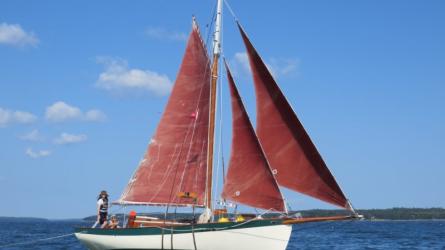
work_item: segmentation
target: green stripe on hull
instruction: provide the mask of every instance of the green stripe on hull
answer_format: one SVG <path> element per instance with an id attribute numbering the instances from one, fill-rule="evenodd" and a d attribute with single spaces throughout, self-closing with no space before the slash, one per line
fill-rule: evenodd
<path id="1" fill-rule="evenodd" d="M 188 225 L 171 227 L 164 227 L 167 229 L 161 230 L 162 224 L 157 227 L 129 228 L 108 229 L 92 228 L 77 228 L 76 233 L 100 235 L 128 236 L 145 235 L 159 235 L 163 234 L 166 235 L 175 234 L 192 233 L 192 226 Z M 220 231 L 234 229 L 238 229 L 270 226 L 283 224 L 281 219 L 269 219 L 267 220 L 255 220 L 247 222 L 238 222 L 217 223 L 199 224 L 195 224 L 193 231 L 196 233 L 203 232 L 216 231 Z"/>

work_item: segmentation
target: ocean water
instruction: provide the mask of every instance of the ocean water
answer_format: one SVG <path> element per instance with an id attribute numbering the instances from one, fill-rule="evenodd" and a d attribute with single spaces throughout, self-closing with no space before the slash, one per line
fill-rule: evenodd
<path id="1" fill-rule="evenodd" d="M 328 222 L 294 225 L 293 231 L 287 250 L 302 249 L 339 249 L 343 250 L 350 249 L 436 249 L 445 250 L 445 221 L 355 221 L 351 222 Z M 8 249 L 12 250 L 23 249 L 85 249 L 75 238 L 72 234 L 75 227 L 80 226 L 88 226 L 82 221 L 73 220 L 65 221 L 49 221 L 0 219 L 0 249 Z M 40 240 L 51 237 L 60 237 L 49 240 Z M 10 245 L 5 247 L 4 245 L 17 243 L 21 245 Z"/>

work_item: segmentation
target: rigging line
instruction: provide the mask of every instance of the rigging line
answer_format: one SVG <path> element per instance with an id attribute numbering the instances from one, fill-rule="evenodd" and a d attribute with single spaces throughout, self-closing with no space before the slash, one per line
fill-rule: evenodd
<path id="1" fill-rule="evenodd" d="M 190 131 L 189 129 L 186 134 L 182 143 L 178 158 L 178 162 L 176 164 L 176 168 L 174 177 L 172 185 L 170 190 L 169 201 L 167 205 L 164 217 L 164 227 L 166 222 L 166 221 L 169 208 L 171 203 L 173 190 L 176 182 L 176 179 L 178 171 L 179 162 L 182 154 L 182 150 L 186 142 L 186 138 L 187 138 Z M 201 99 L 204 86 L 204 84 L 203 83 L 200 90 L 200 94 L 198 100 L 196 104 L 195 110 L 199 107 L 199 103 Z M 164 249 L 164 230 L 162 230 L 162 249 Z M 201 80 L 204 80 L 207 74 L 207 71 L 208 67 L 206 67 L 206 69 L 203 75 L 203 79 Z M 205 66 L 208 66 L 210 62 L 208 57 L 207 59 L 207 65 Z M 195 127 L 196 125 L 197 119 L 195 119 L 193 128 Z M 193 138 L 194 130 L 194 129 L 193 130 L 192 135 Z M 184 170 L 183 176 L 181 178 L 184 176 L 185 172 Z M 181 184 L 182 182 L 182 178 L 181 180 Z M 190 151 L 190 146 L 189 149 Z M 187 156 L 186 159 L 187 161 Z"/>
<path id="2" fill-rule="evenodd" d="M 176 158 L 175 162 L 173 164 L 177 167 L 173 167 L 175 168 L 175 173 L 173 183 L 170 190 L 169 201 L 167 205 L 166 213 L 168 213 L 168 207 L 171 206 L 172 200 L 172 194 L 173 190 L 176 185 L 176 181 L 180 160 L 181 162 L 182 154 L 183 150 L 186 144 L 186 141 L 189 139 L 190 129 L 191 128 L 190 124 L 183 140 L 183 141 L 180 146 L 179 153 L 177 157 L 173 156 L 171 156 Z M 192 137 L 190 138 L 190 142 L 187 154 L 186 159 L 187 160 L 190 151 L 194 133 L 197 121 L 197 119 L 192 122 L 193 128 Z M 203 90 L 205 84 L 202 84 L 199 94 L 198 101 L 196 102 L 195 111 L 198 110 L 199 105 L 202 98 Z M 206 67 L 206 68 L 200 82 L 202 82 L 205 78 L 208 72 L 208 67 Z M 179 185 L 180 187 L 182 184 L 186 170 L 185 172 L 184 170 L 181 176 L 181 181 Z M 210 66 L 210 61 L 206 53 L 206 66 Z M 167 180 L 166 180 L 160 185 L 160 189 L 162 187 Z M 204 44 L 202 44 L 204 48 L 205 48 Z M 200 41 L 201 39 L 201 35 L 200 37 Z M 176 154 L 176 150 L 175 148 L 175 152 Z"/>
<path id="3" fill-rule="evenodd" d="M 124 204 L 123 209 L 123 216 L 122 227 L 124 228 L 127 223 L 126 222 L 126 207 Z"/>
<path id="4" fill-rule="evenodd" d="M 215 3 L 214 7 L 213 8 L 213 12 L 211 16 L 211 20 L 210 23 L 207 24 L 205 38 L 206 36 L 206 46 L 207 48 L 208 44 L 210 38 L 210 34 L 213 34 L 209 31 L 211 31 L 213 23 L 214 22 L 216 18 L 216 14 L 214 13 L 216 13 L 217 5 L 218 0 L 216 0 Z"/>
<path id="5" fill-rule="evenodd" d="M 185 158 L 185 164 L 187 164 L 188 158 L 189 158 L 193 142 L 194 134 L 195 136 L 196 125 L 198 121 L 199 112 L 200 111 L 198 108 L 202 98 L 203 91 L 205 84 L 201 84 L 201 86 L 198 99 L 196 103 L 195 110 L 195 112 L 198 112 L 198 113 L 195 120 L 194 118 L 192 124 L 189 125 L 189 127 L 185 135 L 184 140 L 181 146 L 181 149 L 176 168 L 174 180 L 172 187 L 171 191 L 170 189 L 169 203 L 171 203 L 171 197 L 175 183 L 176 183 L 176 176 L 178 171 L 179 163 L 180 159 L 181 161 L 182 150 L 185 145 L 190 133 L 190 129 L 192 130 L 191 133 L 192 132 L 187 151 L 187 154 Z M 181 179 L 179 185 L 180 189 L 181 188 L 184 178 L 186 170 L 186 169 L 182 172 Z M 207 74 L 207 66 L 206 69 L 203 75 L 202 80 L 204 80 Z M 206 66 L 210 64 L 208 59 L 207 62 Z M 190 125 L 194 124 L 191 128 Z"/>
<path id="6" fill-rule="evenodd" d="M 229 11 L 236 22 L 238 22 L 238 19 L 230 5 L 228 1 L 229 0 L 224 0 L 224 2 Z"/>
<path id="7" fill-rule="evenodd" d="M 197 250 L 196 237 L 195 239 L 194 225 L 196 220 L 195 217 L 195 207 L 193 204 L 193 216 L 191 228 L 192 230 L 192 235 L 194 247 L 194 250 Z"/>
<path id="8" fill-rule="evenodd" d="M 257 221 L 259 217 L 263 216 L 265 214 L 271 210 L 269 210 L 266 212 L 261 214 L 257 217 L 238 224 L 235 224 L 230 226 L 218 228 L 214 228 L 204 227 L 196 228 L 193 230 L 198 231 L 206 231 L 210 230 L 215 231 L 219 231 L 236 228 L 247 224 L 254 221 Z M 339 223 L 337 224 L 342 225 L 354 222 L 351 220 L 349 221 L 345 221 L 341 222 L 335 221 L 315 222 L 307 222 L 308 224 L 310 223 L 314 223 L 310 225 L 312 226 L 306 226 L 299 229 L 299 231 L 306 229 L 312 229 L 318 227 L 324 226 L 328 224 L 335 223 Z M 191 229 L 176 229 L 158 226 L 149 226 L 153 228 L 158 228 L 162 230 L 168 231 L 172 231 L 173 230 L 176 232 L 191 232 Z"/>
<path id="9" fill-rule="evenodd" d="M 223 130 L 221 129 L 220 134 L 221 142 L 221 157 L 222 173 L 223 179 L 222 177 L 222 182 L 223 186 L 224 186 L 226 178 L 225 170 L 224 153 L 224 144 L 222 139 L 223 137 Z M 222 85 L 223 79 L 221 79 L 220 90 L 220 94 L 221 98 L 220 101 L 220 108 L 221 118 L 220 125 L 222 129 L 223 117 L 223 83 Z M 225 58 L 224 55 L 223 47 L 221 45 L 221 54 L 223 58 Z M 223 78 L 223 73 L 221 78 Z M 222 36 L 224 35 L 222 34 L 221 34 Z"/>
<path id="10" fill-rule="evenodd" d="M 170 205 L 171 202 L 172 204 L 172 198 L 173 190 L 175 187 L 177 175 L 179 170 L 179 166 L 182 156 L 184 146 L 188 137 L 189 132 L 188 130 L 181 144 L 178 156 L 175 158 L 177 159 L 174 165 L 175 165 L 175 174 L 173 178 L 173 182 L 171 186 L 169 197 L 169 201 L 167 205 L 167 212 Z"/>
<path id="11" fill-rule="evenodd" d="M 205 197 L 205 202 L 207 199 L 207 192 L 209 192 L 209 190 L 207 190 L 207 185 L 209 178 L 208 174 L 209 174 L 208 168 L 211 167 L 212 167 L 213 170 L 213 166 L 214 165 L 210 166 L 207 165 L 209 161 L 209 157 L 214 157 L 212 156 L 214 155 L 210 156 L 208 151 L 207 152 L 206 172 L 206 179 Z M 213 61 L 212 63 L 212 69 L 210 69 L 210 77 L 209 81 L 210 87 L 209 91 L 213 90 L 212 89 L 212 85 L 213 73 Z M 210 100 L 209 102 L 209 129 L 210 127 L 210 115 L 211 110 Z M 212 49 L 211 51 L 213 52 L 215 48 L 215 43 L 212 43 Z M 209 142 L 209 136 L 208 134 L 207 141 L 207 145 Z M 211 206 L 209 209 L 213 210 L 212 209 Z M 213 133 L 214 135 L 214 131 L 212 131 Z M 210 192 L 210 196 L 212 195 Z M 212 97 L 210 96 L 209 96 L 210 98 Z M 212 176 L 209 177 L 212 178 Z M 212 189 L 211 186 L 210 189 Z M 210 64 L 210 59 L 209 62 Z M 213 160 L 212 163 L 213 165 Z M 213 148 L 213 145 L 212 146 Z"/>
<path id="12" fill-rule="evenodd" d="M 200 110 L 198 108 L 202 98 L 203 92 L 203 90 L 205 86 L 205 84 L 202 84 L 201 86 L 199 95 L 198 100 L 196 103 L 195 112 L 197 111 L 198 113 L 196 118 L 194 121 L 193 125 L 192 136 L 190 140 L 189 146 L 186 158 L 186 163 L 188 161 L 192 146 L 193 142 L 193 140 L 196 128 L 196 123 L 197 125 Z M 207 53 L 206 52 L 207 61 L 206 63 L 206 68 L 203 75 L 202 76 L 201 82 L 205 79 L 208 73 L 211 73 L 207 71 L 211 67 L 207 67 L 208 66 L 210 66 L 210 60 L 207 55 Z M 181 178 L 179 185 L 181 189 L 181 187 L 184 179 L 185 173 L 187 171 L 183 171 Z M 206 46 L 204 43 L 203 46 L 206 50 Z M 199 178 L 197 174 L 195 178 Z M 187 131 L 187 135 L 188 137 L 188 133 Z"/>
<path id="13" fill-rule="evenodd" d="M 172 197 L 173 189 L 175 188 L 176 180 L 178 172 L 179 165 L 183 150 L 182 150 L 186 142 L 189 132 L 189 130 L 188 130 L 185 136 L 181 145 L 181 146 L 178 157 L 177 158 L 175 172 L 173 179 L 173 182 L 171 186 L 169 197 L 169 202 L 167 203 L 166 210 L 164 216 L 164 226 L 165 226 L 167 218 L 168 211 L 171 203 L 172 203 Z M 164 249 L 164 230 L 162 230 L 162 235 L 161 239 L 162 243 L 162 249 Z"/>
<path id="14" fill-rule="evenodd" d="M 218 98 L 219 96 L 219 106 L 217 101 L 216 100 L 216 104 L 220 107 L 215 108 L 217 109 L 219 108 L 218 117 L 218 123 L 219 121 L 218 127 L 219 131 L 218 132 L 219 136 L 218 141 L 217 162 L 216 177 L 216 181 L 215 188 L 213 196 L 215 201 L 217 201 L 216 196 L 217 198 L 219 184 L 218 181 L 219 181 L 220 167 L 220 157 L 222 153 L 222 123 L 223 119 L 222 112 L 222 99 L 223 101 L 222 94 L 222 82 L 224 74 L 220 71 L 219 78 L 219 86 L 220 90 L 217 96 Z M 223 52 L 224 36 L 224 31 L 223 33 L 224 27 L 224 21 L 222 13 L 221 12 L 221 17 L 220 38 L 220 57 Z M 219 64 L 220 69 L 222 69 L 222 59 L 221 61 L 220 59 Z M 224 172 L 223 174 L 223 179 L 224 177 Z M 217 88 L 218 90 L 218 85 Z"/>
<path id="15" fill-rule="evenodd" d="M 25 242 L 9 243 L 11 244 L 0 245 L 0 249 L 3 248 L 15 246 L 24 245 L 39 242 L 43 241 L 47 241 L 55 239 L 62 238 L 74 235 L 74 233 L 69 233 L 71 234 L 66 234 L 52 237 L 39 239 Z"/>
<path id="16" fill-rule="evenodd" d="M 120 200 L 123 201 L 123 199 L 130 191 L 133 188 L 134 182 L 131 182 L 133 181 L 141 166 L 141 164 L 139 164 L 138 169 L 137 167 L 130 179 L 129 184 L 122 195 L 121 196 Z M 207 61 L 206 64 L 209 65 L 210 65 L 210 60 L 206 54 Z M 205 44 L 203 43 L 200 34 L 199 36 L 204 48 L 206 48 Z M 202 90 L 203 86 L 201 88 L 200 95 L 199 99 L 201 99 L 202 94 Z M 144 155 L 143 159 L 147 160 L 145 159 L 148 157 L 146 157 L 148 150 Z M 204 71 L 203 80 L 207 73 L 207 67 L 205 73 Z M 195 110 L 196 110 L 199 105 L 199 102 L 197 102 Z M 149 146 L 150 148 L 150 144 L 149 142 Z M 151 138 L 150 142 L 152 140 Z M 162 183 L 161 187 L 163 185 Z M 186 137 L 188 134 L 187 132 L 187 134 Z M 182 152 L 182 147 L 181 150 Z"/>
<path id="17" fill-rule="evenodd" d="M 252 218 L 252 219 L 244 221 L 244 222 L 225 227 L 219 228 L 210 228 L 204 227 L 193 229 L 196 231 L 204 231 L 208 230 L 217 231 L 235 228 L 242 226 L 254 221 L 258 220 L 258 218 Z M 162 230 L 169 231 L 175 230 L 177 232 L 189 232 L 192 230 L 188 229 L 175 229 L 166 227 L 156 226 L 149 226 L 151 227 L 158 228 Z M 258 216 L 260 217 L 272 211 L 272 209 L 269 209 L 267 210 Z"/>
<path id="18" fill-rule="evenodd" d="M 202 84 L 201 86 L 199 95 L 198 100 L 196 103 L 195 112 L 198 112 L 196 117 L 197 118 L 193 120 L 193 126 L 192 133 L 189 144 L 188 150 L 187 152 L 185 164 L 187 164 L 193 144 L 193 139 L 195 134 L 196 128 L 196 126 L 198 122 L 200 110 L 198 108 L 201 101 L 202 100 L 203 90 L 205 86 L 205 84 Z M 185 174 L 186 171 L 183 171 L 179 185 L 180 189 L 182 186 Z M 207 75 L 208 71 L 207 73 L 209 67 L 206 67 L 204 74 L 203 74 L 201 82 L 204 80 Z M 210 61 L 208 60 L 206 66 L 210 66 Z M 197 174 L 195 178 L 199 178 Z M 188 131 L 186 136 L 188 136 Z"/>

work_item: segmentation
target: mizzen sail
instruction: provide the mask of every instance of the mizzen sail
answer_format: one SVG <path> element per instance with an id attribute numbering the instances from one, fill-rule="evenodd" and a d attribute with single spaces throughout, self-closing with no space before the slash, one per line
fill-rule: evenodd
<path id="1" fill-rule="evenodd" d="M 140 204 L 179 205 L 196 204 L 193 200 L 176 196 L 180 192 L 192 192 L 197 194 L 196 205 L 203 206 L 206 188 L 206 178 L 208 143 L 209 109 L 209 102 L 210 64 L 206 49 L 201 39 L 197 25 L 193 21 L 193 28 L 189 37 L 182 63 L 170 97 L 154 136 L 151 140 L 146 153 L 138 168 L 118 202 L 124 204 Z"/>
<path id="2" fill-rule="evenodd" d="M 314 145 L 292 108 L 279 88 L 273 77 L 252 44 L 241 26 L 238 24 L 239 29 L 246 47 L 254 82 L 256 95 L 257 116 L 257 123 L 256 132 L 269 162 L 276 173 L 275 177 L 280 185 L 321 200 L 344 208 L 351 209 L 345 196 Z"/>
<path id="3" fill-rule="evenodd" d="M 222 196 L 223 198 L 234 201 L 257 208 L 269 209 L 277 211 L 285 211 L 285 207 L 283 198 L 257 137 L 256 137 L 254 129 L 250 121 L 232 77 L 232 76 L 226 64 L 228 80 L 230 88 L 232 108 L 232 142 L 231 153 L 228 170 L 223 189 Z"/>

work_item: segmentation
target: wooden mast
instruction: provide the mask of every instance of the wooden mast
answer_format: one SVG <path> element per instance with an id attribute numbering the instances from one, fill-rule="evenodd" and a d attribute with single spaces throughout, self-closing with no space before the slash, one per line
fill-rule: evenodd
<path id="1" fill-rule="evenodd" d="M 213 45 L 213 60 L 211 76 L 210 97 L 209 117 L 208 144 L 208 152 L 207 171 L 206 194 L 206 200 L 205 204 L 208 209 L 212 209 L 212 190 L 213 168 L 214 144 L 215 117 L 216 109 L 216 97 L 218 74 L 218 68 L 221 49 L 220 38 L 221 40 L 221 24 L 222 4 L 222 0 L 218 0 L 217 7 L 214 36 Z"/>

